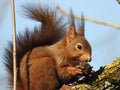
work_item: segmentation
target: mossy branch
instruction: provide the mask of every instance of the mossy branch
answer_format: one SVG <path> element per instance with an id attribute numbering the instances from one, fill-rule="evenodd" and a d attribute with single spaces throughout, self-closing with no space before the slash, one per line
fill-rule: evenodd
<path id="1" fill-rule="evenodd" d="M 103 67 L 102 67 L 96 72 L 95 73 L 92 77 L 86 78 L 82 80 L 77 82 L 75 86 L 74 84 L 72 87 L 73 90 L 120 90 L 120 58 L 118 58 L 118 59 Z"/>

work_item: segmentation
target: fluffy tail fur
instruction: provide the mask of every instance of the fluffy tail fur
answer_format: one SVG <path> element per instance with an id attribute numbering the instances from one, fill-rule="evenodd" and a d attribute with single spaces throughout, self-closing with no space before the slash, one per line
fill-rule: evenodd
<path id="1" fill-rule="evenodd" d="M 21 59 L 27 51 L 31 50 L 35 47 L 49 45 L 53 44 L 59 40 L 63 34 L 62 33 L 64 32 L 66 24 L 64 23 L 63 22 L 63 17 L 61 15 L 57 16 L 59 14 L 55 14 L 57 13 L 56 9 L 49 9 L 49 6 L 45 6 L 44 4 L 44 6 L 40 4 L 38 5 L 32 4 L 28 4 L 30 5 L 25 5 L 24 8 L 25 15 L 30 18 L 34 20 L 36 20 L 42 23 L 41 24 L 39 27 L 34 27 L 34 30 L 32 31 L 28 31 L 30 30 L 26 29 L 24 34 L 21 34 L 17 35 L 16 46 L 17 51 L 16 54 L 17 52 L 16 58 L 17 56 L 17 62 L 18 74 L 17 78 L 18 82 L 20 80 L 19 71 L 19 70 Z M 5 50 L 5 56 L 4 54 L 5 60 L 5 64 L 10 75 L 11 75 L 9 79 L 10 79 L 11 84 L 12 84 L 13 74 L 13 45 L 11 41 L 10 41 L 8 46 Z"/>

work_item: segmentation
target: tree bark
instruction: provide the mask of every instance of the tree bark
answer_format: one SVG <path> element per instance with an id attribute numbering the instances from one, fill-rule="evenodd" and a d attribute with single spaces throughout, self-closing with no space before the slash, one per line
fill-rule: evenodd
<path id="1" fill-rule="evenodd" d="M 95 72 L 93 76 L 89 77 L 86 77 L 81 80 L 79 80 L 73 83 L 73 85 L 71 86 L 73 90 L 120 90 L 120 58 L 118 58 L 118 59 L 105 66 L 100 68 L 99 70 Z"/>

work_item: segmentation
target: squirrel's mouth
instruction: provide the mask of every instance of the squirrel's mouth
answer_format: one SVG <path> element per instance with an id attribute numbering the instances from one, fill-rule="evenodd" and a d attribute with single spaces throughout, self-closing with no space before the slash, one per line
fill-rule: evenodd
<path id="1" fill-rule="evenodd" d="M 90 62 L 88 61 L 87 60 L 80 57 L 81 56 L 77 56 L 75 57 L 69 58 L 70 63 L 71 63 L 75 65 L 81 65 L 79 64 Z"/>
<path id="2" fill-rule="evenodd" d="M 89 58 L 90 57 L 85 57 L 77 56 L 79 57 L 74 57 L 74 61 L 75 60 L 79 62 L 90 62 L 91 61 L 91 57 Z"/>
<path id="3" fill-rule="evenodd" d="M 80 63 L 83 62 L 87 62 L 84 60 L 79 56 L 76 57 L 74 57 L 73 60 Z"/>

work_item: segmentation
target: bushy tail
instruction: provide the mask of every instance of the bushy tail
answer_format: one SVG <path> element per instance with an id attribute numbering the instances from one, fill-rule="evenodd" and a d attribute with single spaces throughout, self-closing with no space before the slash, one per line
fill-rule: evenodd
<path id="1" fill-rule="evenodd" d="M 29 5 L 25 5 L 24 8 L 25 15 L 30 18 L 38 21 L 41 22 L 41 26 L 37 27 L 35 27 L 33 31 L 28 31 L 30 30 L 26 29 L 24 34 L 21 34 L 17 35 L 16 47 L 17 51 L 16 53 L 18 54 L 16 56 L 17 58 L 18 77 L 18 81 L 20 80 L 19 71 L 19 70 L 21 59 L 25 53 L 29 51 L 30 50 L 31 50 L 35 47 L 47 45 L 50 45 L 56 42 L 61 38 L 62 34 L 62 32 L 64 32 L 66 24 L 64 23 L 63 22 L 63 17 L 57 13 L 56 9 L 50 9 L 50 7 L 46 5 L 44 6 L 40 4 L 39 5 L 33 4 L 27 4 Z M 10 81 L 12 85 L 13 73 L 13 45 L 11 41 L 10 41 L 8 46 L 5 50 L 5 56 L 4 54 L 5 60 L 5 64 L 9 73 L 11 75 L 10 77 Z"/>

